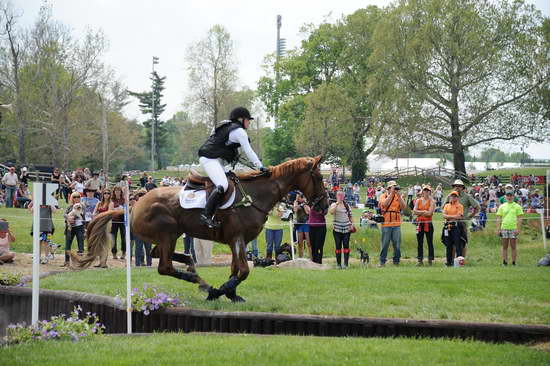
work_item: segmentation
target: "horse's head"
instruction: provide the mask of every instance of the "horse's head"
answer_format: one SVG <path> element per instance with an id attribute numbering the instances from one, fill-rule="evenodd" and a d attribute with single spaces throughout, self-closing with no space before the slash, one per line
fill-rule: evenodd
<path id="1" fill-rule="evenodd" d="M 327 191 L 324 186 L 323 179 L 320 169 L 320 164 L 322 160 L 322 156 L 318 156 L 314 158 L 307 158 L 306 168 L 298 178 L 296 184 L 299 190 L 304 193 L 311 207 L 317 211 L 321 211 L 327 209 L 329 204 Z"/>

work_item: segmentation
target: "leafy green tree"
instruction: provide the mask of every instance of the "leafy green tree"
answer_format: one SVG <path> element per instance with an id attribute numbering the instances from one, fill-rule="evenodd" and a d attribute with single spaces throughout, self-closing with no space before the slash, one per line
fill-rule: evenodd
<path id="1" fill-rule="evenodd" d="M 165 121 L 160 120 L 160 115 L 164 112 L 166 105 L 162 103 L 162 91 L 165 89 L 164 84 L 166 77 L 160 77 L 156 71 L 153 71 L 150 78 L 152 85 L 152 91 L 148 92 L 133 92 L 129 91 L 129 95 L 136 97 L 139 101 L 139 106 L 142 114 L 152 117 L 143 122 L 144 130 L 144 143 L 151 152 L 152 126 L 155 125 L 155 151 L 156 165 L 158 168 L 165 166 L 165 156 L 161 152 L 167 140 L 168 136 L 167 126 L 165 125 Z M 153 101 L 154 103 L 154 115 L 153 112 Z"/>
<path id="2" fill-rule="evenodd" d="M 452 153 L 455 170 L 465 172 L 465 153 L 469 148 L 494 141 L 519 139 L 540 141 L 549 134 L 549 120 L 532 110 L 530 101 L 538 89 L 549 82 L 549 59 L 541 26 L 543 19 L 539 11 L 522 1 L 492 0 L 400 0 L 389 8 L 376 30 L 373 43 L 375 50 L 371 58 L 381 88 L 386 87 L 388 95 L 394 96 L 387 108 L 400 112 L 401 116 L 395 119 L 400 132 L 385 139 L 386 144 L 403 147 L 411 151 Z"/>

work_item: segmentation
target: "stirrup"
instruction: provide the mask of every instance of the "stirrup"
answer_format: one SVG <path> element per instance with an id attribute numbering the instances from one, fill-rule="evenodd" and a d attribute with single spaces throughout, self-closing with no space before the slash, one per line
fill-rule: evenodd
<path id="1" fill-rule="evenodd" d="M 212 218 L 209 217 L 204 214 L 202 214 L 201 217 L 201 221 L 205 224 L 210 228 L 219 228 L 221 224 L 217 221 Z"/>

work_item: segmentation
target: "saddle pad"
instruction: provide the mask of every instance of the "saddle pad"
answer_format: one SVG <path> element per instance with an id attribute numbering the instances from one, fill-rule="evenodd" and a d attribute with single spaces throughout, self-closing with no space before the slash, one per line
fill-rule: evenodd
<path id="1" fill-rule="evenodd" d="M 206 190 L 186 190 L 186 185 L 179 191 L 179 196 L 180 206 L 185 209 L 204 208 L 206 204 Z M 233 203 L 235 199 L 236 191 L 235 189 L 231 195 L 228 201 L 227 201 L 218 208 L 220 209 L 225 209 L 230 207 Z"/>

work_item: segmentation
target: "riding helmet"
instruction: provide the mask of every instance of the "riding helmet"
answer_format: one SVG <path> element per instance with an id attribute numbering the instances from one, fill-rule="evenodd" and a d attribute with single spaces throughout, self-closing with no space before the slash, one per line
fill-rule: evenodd
<path id="1" fill-rule="evenodd" d="M 233 121 L 237 121 L 239 118 L 252 120 L 255 118 L 251 117 L 250 113 L 248 109 L 244 107 L 235 107 L 231 112 L 229 116 L 229 119 Z"/>

